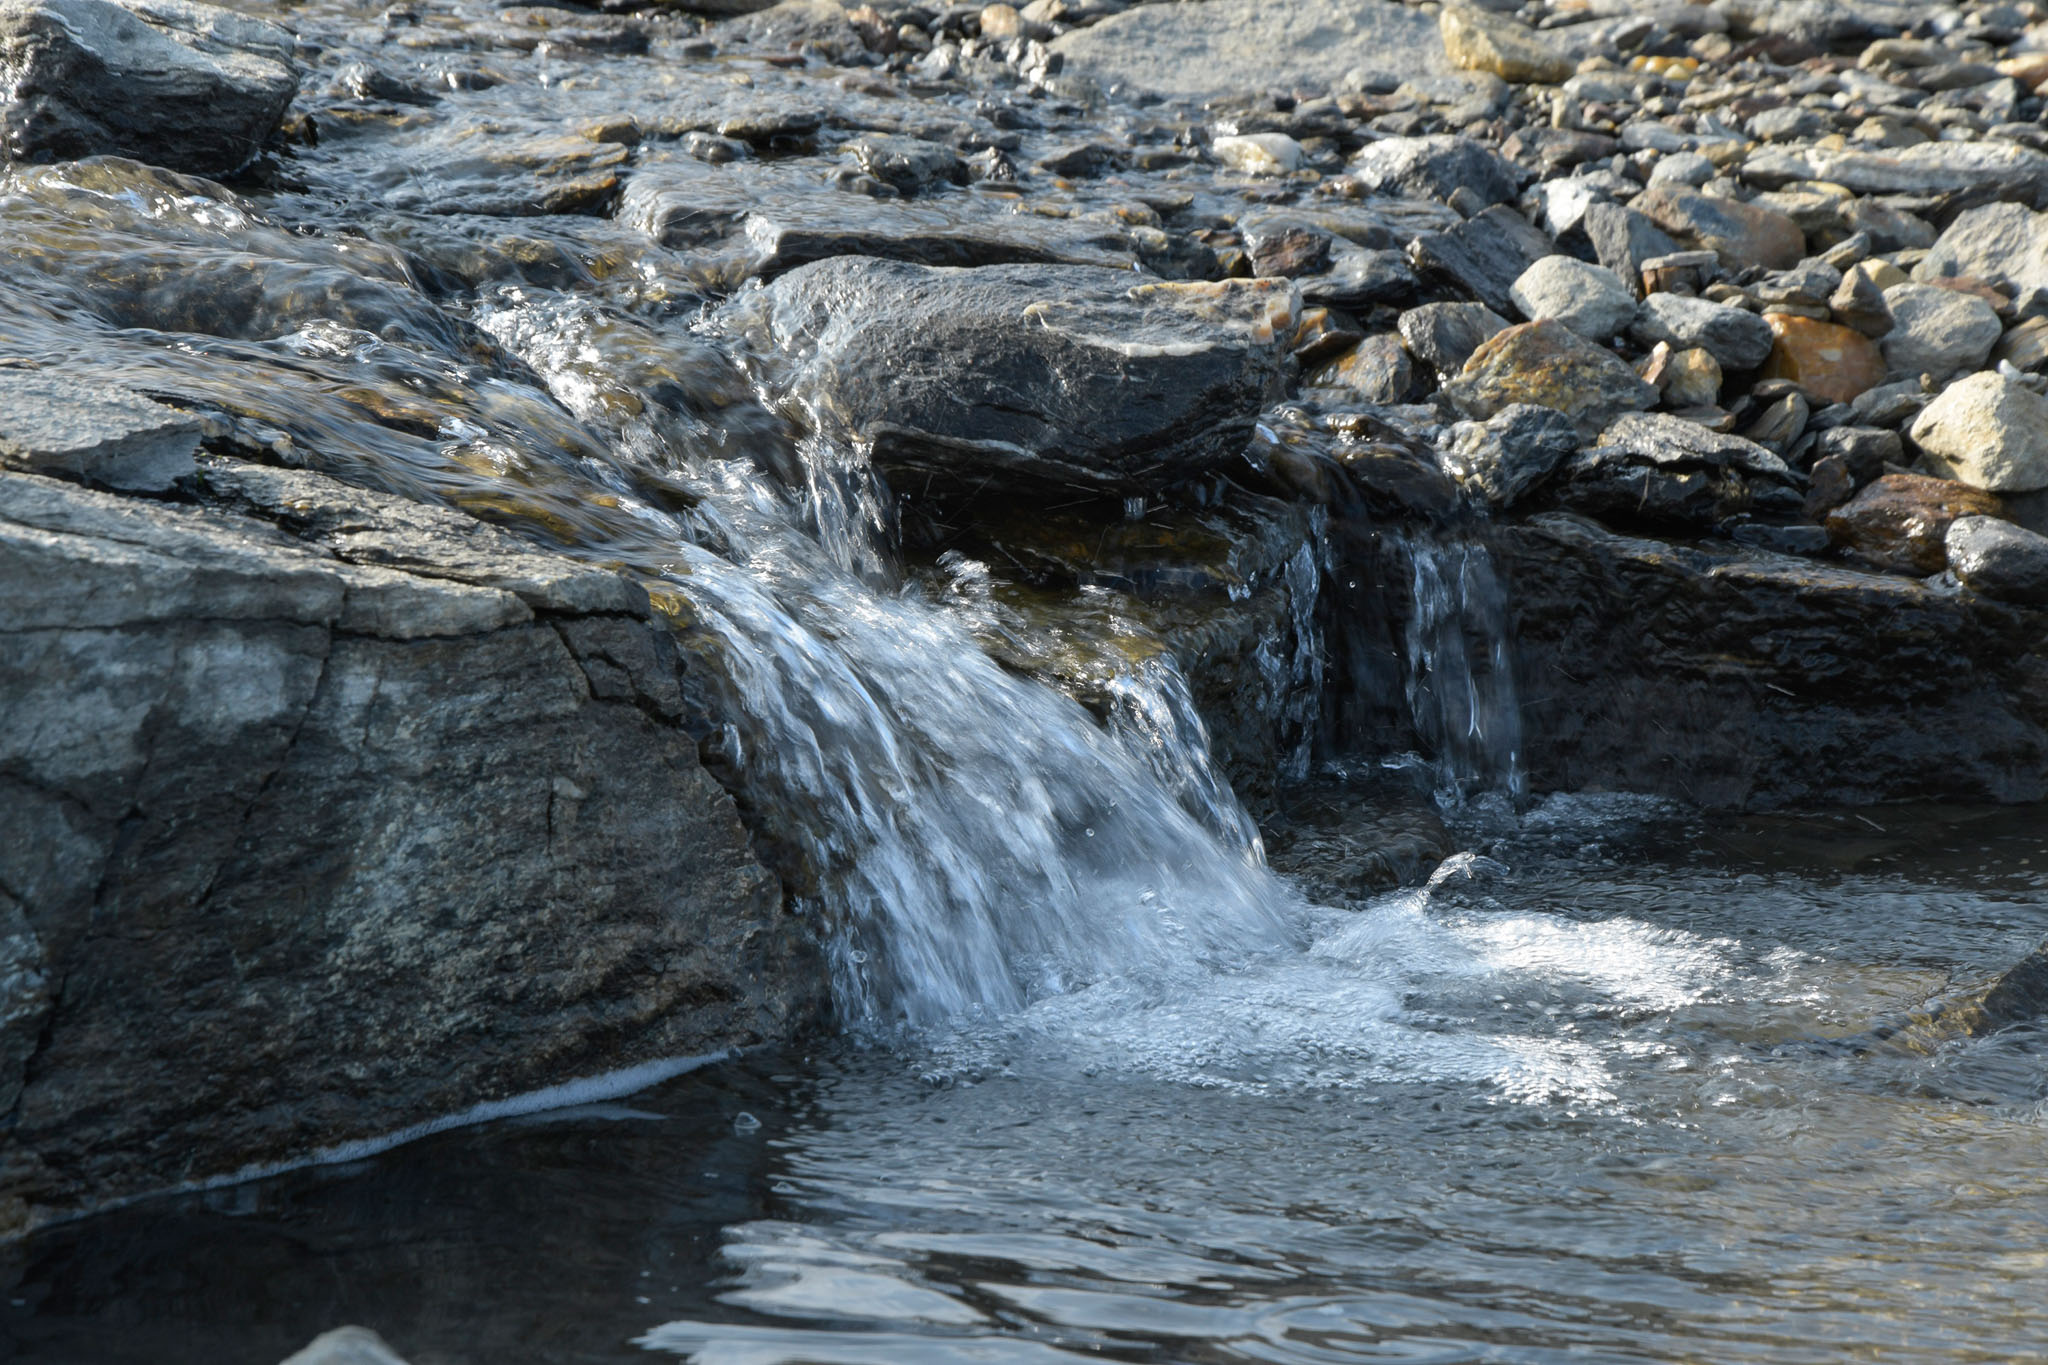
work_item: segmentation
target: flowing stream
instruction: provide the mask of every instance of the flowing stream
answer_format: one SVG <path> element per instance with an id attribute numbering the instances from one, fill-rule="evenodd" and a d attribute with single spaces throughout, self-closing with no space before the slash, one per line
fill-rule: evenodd
<path id="1" fill-rule="evenodd" d="M 1458 848 L 1425 885 L 1316 905 L 1266 867 L 1259 829 L 1224 778 L 1188 680 L 1163 651 L 1111 672 L 1101 712 L 992 658 L 990 636 L 1028 631 L 969 556 L 908 567 L 897 554 L 890 506 L 858 454 L 807 436 L 758 403 L 737 363 L 697 327 L 719 263 L 657 249 L 608 218 L 552 223 L 394 208 L 391 184 L 457 198 L 463 186 L 404 166 L 455 135 L 398 120 L 380 133 L 340 127 L 263 201 L 117 162 L 0 176 L 0 360 L 104 376 L 205 409 L 222 444 L 478 514 L 648 581 L 731 726 L 709 746 L 747 806 L 776 820 L 805 875 L 796 892 L 826 939 L 844 1035 L 813 1050 L 734 1059 L 629 1099 L 442 1134 L 372 1159 L 150 1202 L 0 1247 L 0 1356 L 52 1365 L 275 1360 L 340 1321 L 372 1323 L 419 1364 L 687 1359 L 707 1365 L 947 1361 L 2001 1361 L 2048 1348 L 2042 1058 L 2028 1032 L 1911 1051 L 1875 1033 L 1945 987 L 2010 965 L 2038 942 L 2048 869 L 2034 817 L 1947 811 L 1710 822 L 1631 798 L 1527 798 L 1499 586 L 1476 542 L 1413 543 L 1405 701 Z M 1258 587 L 1287 589 L 1293 634 L 1260 657 L 1291 780 L 1306 777 L 1321 664 L 1314 529 Z M 607 111 L 648 76 L 557 80 L 546 119 L 527 111 L 517 81 L 491 88 L 476 127 L 542 129 Z M 345 54 L 363 20 L 347 6 L 308 6 L 299 17 Z"/>

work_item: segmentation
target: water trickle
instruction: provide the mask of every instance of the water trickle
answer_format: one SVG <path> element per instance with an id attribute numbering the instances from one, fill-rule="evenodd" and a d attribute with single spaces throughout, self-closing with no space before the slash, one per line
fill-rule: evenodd
<path id="1" fill-rule="evenodd" d="M 1407 700 L 1415 729 L 1430 756 L 1439 796 L 1455 801 L 1495 792 L 1518 802 L 1527 794 L 1520 758 L 1521 725 L 1504 597 L 1487 550 L 1474 540 L 1437 541 L 1418 538 L 1408 542 L 1412 599 L 1405 637 Z"/>

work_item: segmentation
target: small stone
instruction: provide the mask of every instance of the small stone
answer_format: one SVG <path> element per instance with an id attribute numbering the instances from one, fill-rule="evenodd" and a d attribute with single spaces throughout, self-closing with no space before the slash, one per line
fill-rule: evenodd
<path id="1" fill-rule="evenodd" d="M 1819 521 L 1829 512 L 1846 504 L 1855 494 L 1858 482 L 1846 462 L 1838 455 L 1827 455 L 1816 460 L 1809 474 L 1809 484 L 1804 506 L 1805 513 L 1809 519 Z"/>
<path id="2" fill-rule="evenodd" d="M 1909 283 L 1886 290 L 1884 297 L 1896 325 L 1883 341 L 1883 354 L 1893 376 L 1906 377 L 1928 374 L 1938 382 L 1963 371 L 1981 368 L 2003 333 L 2003 325 L 1993 307 L 1978 296 L 1937 286 Z"/>
<path id="3" fill-rule="evenodd" d="M 1989 358 L 1995 363 L 2009 364 L 2019 371 L 2033 373 L 2048 371 L 2048 317 L 2038 316 L 2025 319 L 2007 331 Z"/>
<path id="4" fill-rule="evenodd" d="M 1761 317 L 1742 309 L 1704 299 L 1666 293 L 1648 294 L 1631 327 L 1630 336 L 1644 347 L 1666 342 L 1676 350 L 1700 348 L 1711 353 L 1725 370 L 1744 371 L 1755 369 L 1769 356 L 1775 339 L 1771 328 Z"/>
<path id="5" fill-rule="evenodd" d="M 1462 302 L 1431 303 L 1403 312 L 1396 324 L 1411 354 L 1430 364 L 1440 375 L 1455 375 L 1480 345 L 1509 326 L 1508 321 L 1483 304 Z"/>
<path id="6" fill-rule="evenodd" d="M 1445 201 L 1460 187 L 1468 188 L 1491 203 L 1511 202 L 1518 196 L 1521 177 L 1512 163 L 1474 140 L 1452 135 L 1389 138 L 1367 144 L 1350 162 L 1349 174 L 1369 191 L 1385 194 L 1415 195 Z"/>
<path id="7" fill-rule="evenodd" d="M 1745 438 L 1776 451 L 1785 452 L 1803 434 L 1811 412 L 1810 406 L 1804 396 L 1795 391 L 1784 395 L 1767 404 L 1741 433 Z"/>
<path id="8" fill-rule="evenodd" d="M 1007 39 L 1023 36 L 1023 23 L 1019 10 L 1008 4 L 997 3 L 984 6 L 979 15 L 979 25 L 981 36 L 986 39 Z"/>
<path id="9" fill-rule="evenodd" d="M 1630 205 L 1666 230 L 1716 252 L 1731 271 L 1761 265 L 1768 269 L 1788 269 L 1798 264 L 1806 255 L 1805 235 L 1793 218 L 1766 208 L 1668 185 L 1648 189 Z"/>
<path id="10" fill-rule="evenodd" d="M 1665 405 L 1678 410 L 1708 407 L 1718 402 L 1724 379 L 1722 367 L 1711 353 L 1702 348 L 1691 348 L 1673 352 L 1661 384 Z"/>
<path id="11" fill-rule="evenodd" d="M 1649 408 L 1659 397 L 1655 388 L 1639 379 L 1623 360 L 1550 319 L 1507 328 L 1478 347 L 1456 379 L 1443 387 L 1444 394 L 1459 410 L 1476 419 L 1485 419 L 1514 404 L 1534 404 L 1563 412 L 1587 437 L 1596 434 L 1619 413 Z"/>
<path id="12" fill-rule="evenodd" d="M 2036 213 L 2017 203 L 1994 203 L 1963 212 L 1940 236 L 1913 270 L 1913 279 L 1926 284 L 1944 277 L 1967 276 L 2008 283 L 2020 294 L 2035 288 L 2048 288 L 2048 214 Z"/>
<path id="13" fill-rule="evenodd" d="M 2048 606 L 2048 538 L 1994 517 L 1966 516 L 1955 519 L 1948 528 L 1945 540 L 1948 567 L 1958 580 L 1973 590 L 1995 599 L 2037 606 Z"/>
<path id="14" fill-rule="evenodd" d="M 1344 353 L 1364 339 L 1364 335 L 1352 320 L 1325 307 L 1313 307 L 1305 310 L 1295 335 L 1293 351 L 1296 361 L 1306 369 L 1318 367 Z"/>
<path id="15" fill-rule="evenodd" d="M 1648 182 L 1651 186 L 1674 184 L 1696 189 L 1712 180 L 1718 172 L 1713 162 L 1697 152 L 1680 151 L 1664 155 L 1652 169 Z"/>
<path id="16" fill-rule="evenodd" d="M 1328 267 L 1333 241 L 1332 233 L 1306 224 L 1270 221 L 1245 232 L 1244 239 L 1256 276 L 1270 278 L 1292 278 L 1320 273 Z"/>
<path id="17" fill-rule="evenodd" d="M 968 174 L 966 164 L 951 148 L 918 138 L 869 133 L 846 144 L 845 153 L 862 172 L 906 195 L 915 194 L 941 184 L 967 182 Z"/>
<path id="18" fill-rule="evenodd" d="M 1599 202 L 1589 206 L 1585 214 L 1583 227 L 1599 262 L 1634 288 L 1639 288 L 1645 262 L 1679 252 L 1678 242 L 1639 212 L 1617 204 Z"/>
<path id="19" fill-rule="evenodd" d="M 1393 333 L 1382 333 L 1367 337 L 1351 350 L 1313 375 L 1309 382 L 1314 387 L 1351 389 L 1369 403 L 1385 405 L 1398 404 L 1405 401 L 1414 381 L 1413 363 L 1399 336 Z"/>
<path id="20" fill-rule="evenodd" d="M 200 420 L 104 382 L 83 380 L 43 372 L 0 369 L 0 462 L 39 473 L 86 479 L 114 488 L 136 491 L 161 491 L 197 469 L 194 459 L 204 429 Z"/>
<path id="21" fill-rule="evenodd" d="M 1843 426 L 1818 433 L 1814 448 L 1816 467 L 1821 459 L 1833 458 L 1840 459 L 1859 487 L 1882 475 L 1886 465 L 1904 465 L 1906 461 L 1902 439 L 1897 432 L 1877 427 Z"/>
<path id="22" fill-rule="evenodd" d="M 1881 338 L 1894 329 L 1895 321 L 1882 291 L 1872 279 L 1870 272 L 1851 269 L 1828 300 L 1829 312 L 1834 321 L 1873 339 Z"/>
<path id="23" fill-rule="evenodd" d="M 1824 135 L 1828 130 L 1827 122 L 1815 112 L 1795 105 L 1787 105 L 1761 112 L 1749 119 L 1748 130 L 1751 136 L 1764 142 L 1796 142 Z"/>
<path id="24" fill-rule="evenodd" d="M 1909 434 L 1930 465 L 1962 483 L 1994 492 L 2026 492 L 2048 488 L 2048 399 L 1998 372 L 1979 372 L 1954 382 L 1930 403 L 1913 422 Z"/>
<path id="25" fill-rule="evenodd" d="M 1851 404 L 1851 420 L 1856 424 L 1875 427 L 1894 428 L 1902 426 L 1920 413 L 1932 398 L 1916 379 L 1881 385 L 1857 397 Z"/>
<path id="26" fill-rule="evenodd" d="M 1609 340 L 1621 332 L 1635 316 L 1638 302 L 1623 282 L 1609 270 L 1566 255 L 1549 255 L 1526 269 L 1510 289 L 1510 297 L 1527 319 L 1554 318 L 1582 336 L 1597 341 Z"/>
<path id="27" fill-rule="evenodd" d="M 1579 449 L 1579 433 L 1568 418 L 1553 409 L 1533 405 L 1510 405 L 1482 423 L 1465 422 L 1454 428 L 1448 445 L 1440 452 L 1439 461 L 1448 476 L 1476 488 L 1493 507 L 1513 507 L 1546 480 Z"/>
<path id="28" fill-rule="evenodd" d="M 1464 69 L 1488 72 L 1515 84 L 1560 84 L 1573 76 L 1577 64 L 1530 28 L 1509 16 L 1489 13 L 1454 3 L 1445 6 L 1438 18 L 1445 51 L 1453 63 Z"/>
<path id="29" fill-rule="evenodd" d="M 1879 569 L 1924 576 L 1941 572 L 1947 565 L 1946 533 L 1954 521 L 1965 516 L 1997 516 L 2003 509 L 1994 495 L 1947 480 L 1907 474 L 1890 474 L 1877 479 L 1843 506 L 1828 515 L 1825 523 L 1832 543 L 1854 557 Z"/>
<path id="30" fill-rule="evenodd" d="M 1719 257 L 1711 251 L 1686 251 L 1653 258 L 1643 262 L 1640 273 L 1642 294 L 1671 293 L 1683 295 L 1699 295 L 1720 275 Z"/>
<path id="31" fill-rule="evenodd" d="M 1305 152 L 1298 140 L 1281 133 L 1254 133 L 1214 138 L 1211 149 L 1225 165 L 1247 174 L 1263 176 L 1276 176 L 1288 174 L 1300 168 Z"/>
<path id="32" fill-rule="evenodd" d="M 1763 319 L 1774 337 L 1774 345 L 1760 372 L 1764 377 L 1790 380 L 1811 396 L 1827 403 L 1845 403 L 1884 382 L 1887 374 L 1885 357 L 1873 341 L 1848 327 L 1774 312 Z"/>

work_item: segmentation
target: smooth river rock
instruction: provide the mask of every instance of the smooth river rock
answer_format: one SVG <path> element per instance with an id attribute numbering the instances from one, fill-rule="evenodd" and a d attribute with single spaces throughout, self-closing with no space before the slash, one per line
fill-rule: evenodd
<path id="1" fill-rule="evenodd" d="M 136 0 L 125 6 L 102 0 L 0 0 L 0 159 L 43 163 L 104 153 L 125 156 L 176 170 L 212 175 L 234 170 L 252 159 L 272 132 L 299 87 L 293 36 L 279 27 L 218 7 L 185 0 Z"/>
<path id="2" fill-rule="evenodd" d="M 1911 425 L 1910 435 L 1932 465 L 1964 483 L 1996 492 L 2030 492 L 2048 487 L 2048 399 L 1996 371 L 1985 371 L 1957 380 L 1925 407 Z"/>
<path id="3" fill-rule="evenodd" d="M 1134 495 L 1205 474 L 1243 453 L 1262 404 L 1280 380 L 1299 301 L 1286 280 L 1243 280 L 1201 284 L 1137 283 L 1129 273 L 1090 268 L 1017 266 L 949 270 L 850 256 L 803 267 L 727 307 L 716 324 L 754 350 L 769 386 L 811 424 L 871 446 L 873 459 L 904 494 L 969 492 L 990 486 L 1006 493 Z"/>
<path id="4" fill-rule="evenodd" d="M 597 1073 L 786 1036 L 822 1009 L 825 975 L 725 792 L 699 762 L 696 734 L 710 728 L 691 703 L 674 639 L 639 586 L 616 573 L 533 549 L 467 517 L 302 474 L 213 459 L 203 470 L 211 506 L 156 504 L 29 474 L 0 474 L 0 802 L 9 823 L 0 863 L 0 1234 L 146 1191 L 288 1161 Z"/>
<path id="5" fill-rule="evenodd" d="M 1945 540 L 1949 570 L 1965 585 L 1992 598 L 2048 607 L 2048 538 L 1997 518 L 1974 516 L 1958 518 L 1949 526 Z"/>

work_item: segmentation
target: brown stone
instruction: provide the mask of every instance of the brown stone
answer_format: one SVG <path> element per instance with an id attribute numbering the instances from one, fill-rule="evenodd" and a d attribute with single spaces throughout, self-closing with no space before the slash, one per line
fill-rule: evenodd
<path id="1" fill-rule="evenodd" d="M 1776 339 L 1773 348 L 1760 373 L 1764 378 L 1786 378 L 1823 403 L 1845 403 L 1886 381 L 1887 367 L 1882 351 L 1868 337 L 1848 327 L 1774 312 L 1764 316 Z"/>
<path id="2" fill-rule="evenodd" d="M 2023 372 L 2040 372 L 2048 369 L 2048 318 L 2034 317 L 2025 320 L 2007 331 L 1991 355 L 1992 362 L 2008 362 Z"/>
<path id="3" fill-rule="evenodd" d="M 1555 320 L 1546 319 L 1506 328 L 1475 349 L 1458 378 L 1445 386 L 1443 392 L 1464 415 L 1482 420 L 1515 403 L 1537 404 L 1564 413 L 1590 439 L 1622 412 L 1646 410 L 1658 400 L 1658 389 L 1638 377 L 1629 365 L 1612 352 L 1580 337 Z"/>
<path id="4" fill-rule="evenodd" d="M 1832 544 L 1875 568 L 1924 576 L 1941 572 L 1947 564 L 1946 535 L 1951 523 L 1963 516 L 2004 516 L 2003 504 L 1997 496 L 1945 479 L 1894 473 L 1879 478 L 1841 508 L 1829 514 L 1825 523 Z"/>
<path id="5" fill-rule="evenodd" d="M 1668 232 L 1716 252 L 1725 266 L 1736 271 L 1759 265 L 1772 270 L 1791 269 L 1806 256 L 1805 234 L 1796 221 L 1787 215 L 1762 206 L 1705 194 L 1682 186 L 1660 185 L 1643 192 L 1630 205 Z"/>

